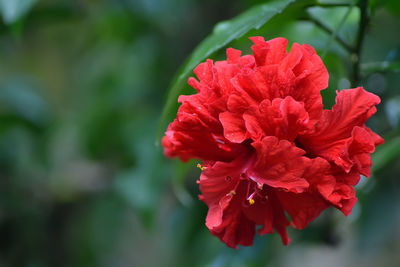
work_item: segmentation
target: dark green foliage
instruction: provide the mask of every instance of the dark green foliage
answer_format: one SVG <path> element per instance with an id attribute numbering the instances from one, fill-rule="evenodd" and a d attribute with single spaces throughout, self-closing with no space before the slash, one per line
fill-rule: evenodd
<path id="1" fill-rule="evenodd" d="M 399 54 L 400 40 L 396 31 L 400 26 L 398 0 L 368 1 L 370 20 L 356 61 L 360 14 L 357 1 L 325 1 L 303 0 L 264 1 L 260 0 L 217 1 L 207 0 L 114 0 L 104 1 L 0 0 L 0 195 L 0 266 L 309 266 L 330 265 L 329 258 L 338 266 L 394 266 L 399 261 L 400 183 L 400 101 Z M 178 94 L 194 92 L 185 83 L 194 66 L 208 58 L 224 59 L 224 49 L 231 46 L 249 52 L 250 41 L 246 37 L 262 34 L 266 39 L 282 36 L 292 42 L 309 43 L 321 54 L 330 74 L 329 88 L 322 93 L 325 107 L 330 108 L 334 103 L 335 91 L 348 88 L 356 82 L 382 98 L 377 114 L 369 122 L 369 126 L 384 137 L 386 141 L 373 156 L 373 176 L 368 180 L 364 177 L 358 187 L 359 202 L 348 219 L 335 210 L 330 209 L 303 231 L 291 230 L 292 245 L 283 247 L 276 235 L 257 237 L 253 247 L 231 250 L 210 234 L 204 224 L 207 208 L 198 198 L 198 184 L 199 170 L 195 168 L 196 162 L 183 163 L 164 158 L 161 147 L 156 145 L 166 126 L 175 115 Z M 354 81 L 354 67 L 359 70 L 358 80 Z"/>

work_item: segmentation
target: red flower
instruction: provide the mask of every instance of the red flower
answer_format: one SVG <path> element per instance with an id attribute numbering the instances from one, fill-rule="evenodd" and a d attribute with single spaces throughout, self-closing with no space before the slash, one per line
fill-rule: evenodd
<path id="1" fill-rule="evenodd" d="M 290 225 L 298 229 L 303 229 L 330 205 L 338 208 L 347 216 L 356 202 L 354 187 L 362 175 L 369 176 L 371 164 L 370 154 L 384 140 L 364 125 L 367 119 L 377 111 L 375 107 L 381 100 L 375 95 L 367 92 L 361 87 L 338 92 L 333 110 L 323 110 L 320 92 L 328 86 L 328 73 L 322 61 L 311 46 L 294 43 L 289 53 L 286 52 L 287 40 L 281 37 L 265 42 L 262 37 L 253 37 L 253 55 L 241 56 L 241 52 L 231 48 L 227 49 L 227 60 L 215 62 L 208 60 L 195 68 L 194 72 L 198 79 L 190 78 L 188 82 L 198 92 L 193 95 L 179 97 L 180 106 L 176 119 L 170 124 L 162 141 L 167 157 L 179 156 L 184 162 L 193 157 L 203 161 L 200 183 L 201 198 L 209 207 L 206 223 L 212 234 L 217 236 L 230 247 L 252 244 L 257 224 L 263 226 L 257 231 L 261 235 L 277 231 L 286 245 L 290 242 L 286 229 Z M 284 212 L 290 216 L 290 223 Z"/>

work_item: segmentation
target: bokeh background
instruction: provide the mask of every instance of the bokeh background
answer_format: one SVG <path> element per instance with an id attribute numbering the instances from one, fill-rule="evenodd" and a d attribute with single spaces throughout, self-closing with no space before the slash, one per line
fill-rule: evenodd
<path id="1" fill-rule="evenodd" d="M 290 230 L 292 244 L 285 248 L 276 235 L 256 237 L 254 246 L 231 250 L 210 234 L 205 226 L 206 206 L 196 198 L 199 193 L 195 180 L 200 176 L 195 161 L 185 164 L 164 157 L 156 136 L 160 115 L 174 74 L 196 46 L 210 33 L 216 23 L 233 17 L 254 5 L 269 1 L 251 0 L 98 0 L 0 0 L 0 266 L 213 266 L 400 266 L 400 99 L 400 15 L 400 6 L 397 0 L 369 1 L 370 25 L 366 32 L 361 55 L 361 84 L 368 90 L 380 96 L 382 103 L 368 125 L 385 138 L 386 142 L 374 155 L 373 176 L 369 179 L 363 178 L 357 188 L 359 201 L 348 218 L 332 208 L 327 210 L 304 231 Z M 330 86 L 323 94 L 325 107 L 330 107 L 334 101 L 335 90 L 349 88 L 352 82 L 351 57 L 329 33 L 310 21 L 310 17 L 320 22 L 351 45 L 355 42 L 360 15 L 357 8 L 342 7 L 309 8 L 307 19 L 300 14 L 283 14 L 283 19 L 265 26 L 228 45 L 249 51 L 248 35 L 261 35 L 268 39 L 282 35 L 291 42 L 307 43 L 315 47 L 327 65 L 330 75 Z M 211 56 L 217 59 L 224 58 L 223 49 Z"/>

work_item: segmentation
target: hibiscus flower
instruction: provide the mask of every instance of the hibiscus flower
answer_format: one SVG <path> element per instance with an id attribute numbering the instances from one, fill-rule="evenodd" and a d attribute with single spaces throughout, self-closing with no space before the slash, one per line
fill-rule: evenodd
<path id="1" fill-rule="evenodd" d="M 209 208 L 205 224 L 212 234 L 231 247 L 252 245 L 256 229 L 260 235 L 277 232 L 286 246 L 290 241 L 287 232 L 288 225 L 302 230 L 325 209 L 333 205 L 348 216 L 357 200 L 354 188 L 362 175 L 370 176 L 371 163 L 370 155 L 378 144 L 383 144 L 383 139 L 364 125 L 367 119 L 377 111 L 375 107 L 380 101 L 379 97 L 366 91 L 361 87 L 337 92 L 336 103 L 331 110 L 324 109 L 320 92 L 328 86 L 328 73 L 322 61 L 311 46 L 294 43 L 287 54 L 287 39 L 279 38 L 266 41 L 261 37 L 251 37 L 254 44 L 251 48 L 254 54 L 241 56 L 241 51 L 227 48 L 227 61 L 207 61 L 198 65 L 194 70 L 197 79 L 190 77 L 188 83 L 198 92 L 193 95 L 181 95 L 178 100 L 181 104 L 176 119 L 169 125 L 162 142 L 167 157 L 178 157 L 183 161 L 194 158 L 202 161 L 199 183 L 201 193 L 200 198 Z"/>

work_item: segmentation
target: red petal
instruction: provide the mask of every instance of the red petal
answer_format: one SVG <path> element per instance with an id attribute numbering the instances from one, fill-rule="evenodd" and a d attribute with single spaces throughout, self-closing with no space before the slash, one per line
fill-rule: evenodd
<path id="1" fill-rule="evenodd" d="M 257 232 L 261 235 L 267 234 L 271 234 L 275 231 L 273 230 L 274 222 L 273 209 L 270 201 L 263 202 L 259 201 L 257 201 L 252 205 L 248 206 L 244 211 L 244 212 L 247 217 L 258 225 L 262 225 L 262 229 L 261 227 Z"/>
<path id="2" fill-rule="evenodd" d="M 256 62 L 256 64 L 259 66 L 277 64 L 287 55 L 286 49 L 288 42 L 285 38 L 278 38 L 272 39 L 266 42 L 263 37 L 250 37 L 249 39 L 253 41 L 254 45 L 250 48 L 254 51 L 253 52 Z"/>
<path id="3" fill-rule="evenodd" d="M 206 222 L 207 227 L 211 229 L 218 226 L 222 223 L 222 217 L 224 209 L 229 205 L 233 195 L 237 193 L 236 189 L 240 180 L 240 176 L 243 172 L 247 161 L 247 157 L 241 157 L 230 163 L 216 162 L 213 166 L 207 167 L 200 176 L 200 189 L 203 201 L 208 205 L 209 209 Z"/>
<path id="4" fill-rule="evenodd" d="M 287 78 L 283 74 L 279 78 L 284 81 L 278 82 L 278 69 L 277 65 L 269 65 L 253 69 L 245 68 L 232 79 L 232 82 L 238 95 L 239 95 L 243 98 L 243 102 L 249 105 L 257 105 L 265 99 L 272 99 L 279 96 L 280 86 L 285 87 L 290 83 Z"/>
<path id="5" fill-rule="evenodd" d="M 375 145 L 376 146 L 380 145 L 384 143 L 384 139 L 377 134 L 375 133 L 369 128 L 364 125 L 364 127 L 363 128 L 369 133 L 373 140 Z"/>
<path id="6" fill-rule="evenodd" d="M 237 177 L 238 169 L 242 169 L 239 166 L 243 167 L 244 165 L 238 162 L 234 164 L 219 164 L 207 170 L 208 174 L 217 175 L 200 180 L 200 187 L 203 193 L 205 203 L 209 202 L 209 209 L 206 222 L 207 227 L 208 227 L 213 235 L 217 236 L 230 247 L 237 248 L 237 245 L 249 246 L 252 245 L 255 233 L 255 223 L 246 217 L 242 210 L 242 206 L 245 199 L 246 182 L 242 180 L 242 181 L 238 183 L 239 178 Z M 226 179 L 224 167 L 228 166 L 232 172 L 231 174 L 232 180 L 228 181 Z M 231 185 L 234 185 L 235 193 L 232 193 L 232 190 L 226 191 L 232 188 Z M 220 198 L 217 204 L 216 202 Z"/>
<path id="7" fill-rule="evenodd" d="M 356 126 L 352 132 L 352 137 L 348 147 L 348 152 L 349 158 L 351 162 L 351 166 L 355 164 L 358 168 L 359 172 L 365 176 L 369 177 L 371 172 L 371 167 L 372 163 L 370 154 L 375 151 L 375 140 L 368 131 L 363 128 Z"/>
<path id="8" fill-rule="evenodd" d="M 271 103 L 269 100 L 265 100 L 260 104 L 259 109 L 255 108 L 249 109 L 243 116 L 248 133 L 249 131 L 249 136 L 254 140 L 258 140 L 265 136 L 275 136 L 279 139 L 285 139 L 291 141 L 293 141 L 300 132 L 303 132 L 311 128 L 312 124 L 309 120 L 308 114 L 304 108 L 304 104 L 296 101 L 291 97 L 289 96 L 284 99 L 276 98 Z"/>
<path id="9" fill-rule="evenodd" d="M 316 158 L 311 160 L 310 159 L 310 164 L 303 174 L 303 176 L 310 184 L 310 189 L 303 193 L 298 194 L 282 192 L 276 192 L 279 198 L 283 208 L 288 212 L 292 220 L 291 224 L 298 229 L 303 229 L 321 213 L 325 209 L 329 207 L 329 203 L 323 198 L 328 198 L 332 193 L 336 184 L 335 178 L 330 173 L 330 164 L 325 160 L 321 158 Z"/>
<path id="10" fill-rule="evenodd" d="M 320 94 L 320 91 L 328 87 L 328 83 L 329 75 L 322 61 L 313 48 L 305 44 L 302 46 L 296 43 L 294 43 L 289 54 L 282 63 L 282 68 L 287 73 L 292 72 L 295 77 L 296 83 L 292 90 L 288 94 L 298 101 L 304 102 L 306 110 L 310 115 L 310 119 L 318 119 L 322 112 L 322 98 Z"/>
<path id="11" fill-rule="evenodd" d="M 185 161 L 191 158 L 198 158 L 204 160 L 213 160 L 230 161 L 238 155 L 235 151 L 237 149 L 242 150 L 239 146 L 231 143 L 223 137 L 223 131 L 219 118 L 219 114 L 226 111 L 226 103 L 230 92 L 232 91 L 233 87 L 230 81 L 233 76 L 238 72 L 239 68 L 236 64 L 230 64 L 225 61 L 216 62 L 214 67 L 212 60 L 208 61 L 199 65 L 194 71 L 200 81 L 193 78 L 188 81 L 199 93 L 192 95 L 179 97 L 178 102 L 182 103 L 178 111 L 177 118 L 174 122 L 170 124 L 162 143 L 165 149 L 165 154 L 170 157 L 178 156 Z"/>
<path id="12" fill-rule="evenodd" d="M 329 75 L 326 68 L 321 59 L 317 54 L 315 50 L 311 46 L 304 44 L 301 46 L 295 43 L 294 43 L 291 49 L 291 53 L 293 49 L 298 49 L 302 51 L 302 57 L 298 64 L 293 68 L 292 67 L 293 71 L 298 78 L 303 80 L 308 84 L 312 85 L 312 88 L 317 91 L 323 90 L 328 87 Z"/>
<path id="13" fill-rule="evenodd" d="M 222 95 L 226 97 L 230 94 L 233 89 L 233 86 L 231 80 L 239 71 L 240 70 L 237 64 L 231 64 L 226 61 L 218 61 L 215 63 L 214 72 L 215 82 L 213 90 L 219 94 L 220 95 Z M 224 104 L 226 104 L 226 100 L 225 98 Z M 224 108 L 226 109 L 226 105 Z"/>
<path id="14" fill-rule="evenodd" d="M 332 193 L 335 187 L 336 183 L 335 177 L 331 174 L 331 167 L 329 163 L 324 159 L 318 157 L 311 160 L 311 165 L 304 171 L 303 177 L 309 182 L 311 187 L 318 191 L 323 198 L 328 198 Z"/>
<path id="15" fill-rule="evenodd" d="M 227 104 L 227 108 L 230 112 L 237 113 L 242 113 L 246 111 L 249 107 L 249 103 L 242 97 L 236 94 L 231 94 L 228 99 Z"/>
<path id="16" fill-rule="evenodd" d="M 240 209 L 231 208 L 227 210 L 226 218 L 223 223 L 217 228 L 210 229 L 210 232 L 214 235 L 218 237 L 228 246 L 237 249 L 238 245 L 248 246 L 252 246 L 255 233 L 255 224 L 251 221 L 246 218 Z"/>
<path id="17" fill-rule="evenodd" d="M 194 131 L 180 131 L 168 130 L 162 140 L 162 145 L 164 148 L 165 155 L 169 157 L 174 157 L 179 156 L 183 162 L 191 158 L 195 158 L 203 160 L 209 160 L 213 161 L 217 160 L 230 161 L 243 153 L 244 147 L 233 144 L 226 140 L 227 143 L 223 144 L 221 140 L 224 140 L 223 136 L 219 137 L 213 135 L 209 133 L 205 133 Z"/>
<path id="18" fill-rule="evenodd" d="M 280 201 L 272 188 L 266 190 L 268 191 L 268 199 L 264 201 L 256 200 L 254 204 L 243 209 L 245 215 L 256 224 L 263 226 L 257 231 L 261 235 L 268 234 L 272 234 L 275 228 L 281 238 L 284 245 L 288 245 L 290 241 L 286 229 L 290 224 L 286 217 L 285 213 Z"/>
<path id="19" fill-rule="evenodd" d="M 274 223 L 274 227 L 280 236 L 284 245 L 288 245 L 290 242 L 286 229 L 290 224 L 285 215 L 284 210 L 280 203 L 278 197 L 274 194 L 276 193 L 272 191 L 269 195 L 269 201 L 271 201 L 271 205 L 273 208 Z"/>
<path id="20" fill-rule="evenodd" d="M 225 113 L 221 113 L 219 117 L 224 129 L 224 134 L 225 138 L 232 142 L 237 143 L 241 143 L 246 139 L 248 138 L 244 121 L 242 118 L 240 112 L 239 114 L 235 114 L 230 112 L 223 112 Z"/>
<path id="21" fill-rule="evenodd" d="M 227 48 L 226 52 L 227 56 L 227 62 L 230 64 L 238 64 L 239 62 L 240 57 L 242 52 L 239 50 L 238 50 L 231 48 Z"/>
<path id="22" fill-rule="evenodd" d="M 328 202 L 319 195 L 315 193 L 310 192 L 298 194 L 281 192 L 276 192 L 283 207 L 289 214 L 292 220 L 291 224 L 298 229 L 303 229 L 312 221 L 325 209 L 329 206 Z"/>
<path id="23" fill-rule="evenodd" d="M 213 75 L 213 61 L 209 59 L 206 62 L 202 63 L 199 64 L 193 71 L 200 81 L 203 84 L 209 87 L 212 87 L 213 81 L 214 80 Z"/>
<path id="24" fill-rule="evenodd" d="M 351 160 L 351 157 L 359 153 L 365 153 L 366 149 L 365 145 L 359 145 L 366 142 L 374 144 L 377 139 L 373 137 L 363 141 L 362 139 L 367 136 L 367 131 L 361 133 L 359 129 L 353 132 L 356 126 L 362 127 L 365 122 L 376 110 L 374 106 L 380 102 L 379 98 L 373 94 L 366 92 L 363 88 L 359 88 L 340 91 L 336 98 L 336 105 L 330 110 L 325 110 L 318 125 L 314 134 L 300 137 L 299 142 L 310 154 L 322 157 L 334 163 L 342 168 L 348 173 L 352 166 L 356 163 Z M 348 150 L 353 142 L 358 143 L 353 145 L 351 151 Z M 372 147 L 369 145 L 369 151 L 372 151 Z M 365 155 L 363 155 L 364 160 L 359 160 L 365 161 Z M 370 163 L 366 163 L 365 166 Z"/>
<path id="25" fill-rule="evenodd" d="M 255 142 L 252 144 L 256 151 L 257 158 L 255 163 L 250 167 L 247 173 L 250 178 L 256 182 L 276 188 L 282 188 L 292 192 L 298 193 L 303 191 L 309 187 L 309 183 L 302 177 L 303 173 L 310 163 L 305 157 L 302 157 L 304 151 L 291 144 L 291 143 L 285 140 L 279 140 L 275 137 L 270 136 L 265 138 L 261 141 Z"/>
<path id="26" fill-rule="evenodd" d="M 350 214 L 353 207 L 357 201 L 356 197 L 355 196 L 355 191 L 353 187 L 346 184 L 338 183 L 335 187 L 334 191 L 331 195 L 328 200 L 340 210 L 342 211 L 344 215 L 348 216 Z"/>

